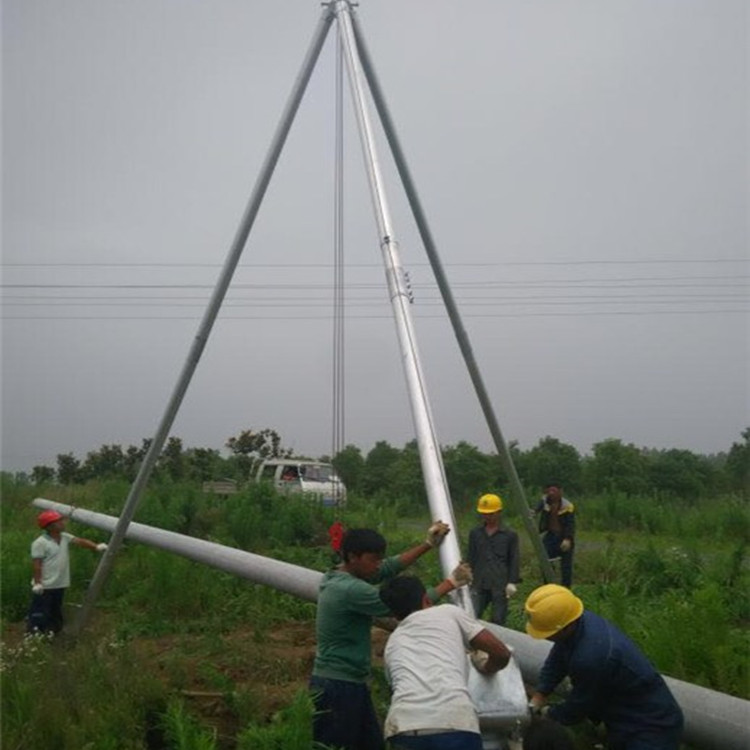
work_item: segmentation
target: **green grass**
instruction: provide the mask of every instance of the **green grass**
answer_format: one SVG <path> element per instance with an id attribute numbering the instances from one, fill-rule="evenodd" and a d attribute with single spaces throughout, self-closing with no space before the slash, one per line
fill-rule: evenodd
<path id="1" fill-rule="evenodd" d="M 309 748 L 310 704 L 304 687 L 272 720 L 262 713 L 263 689 L 300 683 L 300 676 L 284 676 L 285 665 L 261 659 L 277 624 L 314 621 L 315 605 L 149 547 L 127 543 L 120 553 L 97 607 L 97 626 L 79 643 L 31 641 L 4 648 L 2 666 L 2 746 L 22 750 L 57 748 L 147 748 L 147 737 L 158 736 L 162 748 Z M 748 564 L 748 508 L 733 497 L 721 497 L 684 507 L 650 498 L 598 498 L 577 498 L 579 544 L 575 556 L 575 590 L 589 608 L 613 620 L 635 640 L 661 671 L 676 678 L 750 699 L 750 568 Z M 224 500 L 202 494 L 195 486 L 170 484 L 148 488 L 135 520 L 274 557 L 322 571 L 331 564 L 326 531 L 334 512 L 303 500 L 276 497 L 265 489 L 250 490 Z M 28 488 L 4 481 L 0 505 L 2 581 L 0 604 L 4 636 L 17 631 L 28 607 L 30 570 L 29 547 L 36 533 L 30 500 L 39 496 L 115 515 L 129 492 L 124 482 L 93 483 L 83 487 Z M 346 526 L 376 527 L 388 540 L 391 555 L 422 541 L 429 514 L 401 516 L 408 504 L 395 499 L 379 506 L 353 497 L 341 517 Z M 237 732 L 230 745 L 179 692 L 196 679 L 221 695 Z M 523 581 L 510 609 L 508 626 L 523 630 L 523 600 L 540 582 L 539 567 L 520 523 L 509 508 L 506 521 L 521 535 Z M 71 551 L 72 585 L 65 601 L 80 602 L 97 563 L 97 556 L 77 548 Z M 138 648 L 142 640 L 168 638 L 172 648 L 154 665 Z M 442 578 L 436 555 L 425 555 L 414 569 L 429 585 Z M 376 671 L 374 694 L 382 712 L 389 695 L 380 673 Z M 459 519 L 462 548 L 477 517 L 466 511 Z M 72 523 L 70 531 L 102 541 L 106 534 Z M 231 679 L 249 664 L 258 665 L 253 677 Z M 232 636 L 239 631 L 245 635 L 240 647 Z"/>

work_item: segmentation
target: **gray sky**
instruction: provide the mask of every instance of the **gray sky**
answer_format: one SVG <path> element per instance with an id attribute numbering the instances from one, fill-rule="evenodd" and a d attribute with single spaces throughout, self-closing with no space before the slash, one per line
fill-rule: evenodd
<path id="1" fill-rule="evenodd" d="M 643 446 L 713 452 L 727 450 L 750 422 L 748 299 L 748 6 L 745 0 L 477 0 L 469 4 L 450 0 L 360 1 L 359 17 L 457 302 L 506 438 L 529 448 L 548 433 L 588 453 L 593 443 L 611 436 Z M 107 443 L 136 444 L 153 434 L 178 377 L 321 11 L 317 0 L 130 0 L 2 0 L 3 174 L 2 467 L 22 471 L 71 451 L 79 457 Z M 334 34 L 330 34 L 221 313 L 173 429 L 188 447 L 218 447 L 245 428 L 273 427 L 299 453 L 319 455 L 331 449 Z M 345 253 L 347 266 L 346 439 L 367 450 L 380 438 L 400 446 L 414 435 L 358 140 L 347 96 Z M 414 319 L 439 439 L 444 445 L 466 440 L 489 451 L 491 442 L 386 148 L 381 153 L 398 241 L 415 290 Z"/>

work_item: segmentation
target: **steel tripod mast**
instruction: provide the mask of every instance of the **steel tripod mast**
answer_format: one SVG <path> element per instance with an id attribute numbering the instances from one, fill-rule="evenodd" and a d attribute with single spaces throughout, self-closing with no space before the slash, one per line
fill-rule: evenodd
<path id="1" fill-rule="evenodd" d="M 85 627 L 133 518 L 146 485 L 165 443 L 202 354 L 256 218 L 266 191 L 328 32 L 334 20 L 338 23 L 340 44 L 349 80 L 369 184 L 388 289 L 396 324 L 431 516 L 456 526 L 444 468 L 429 403 L 410 310 L 411 295 L 393 229 L 365 96 L 364 82 L 367 78 L 413 211 L 474 383 L 481 402 L 497 444 L 505 446 L 500 433 L 449 290 L 410 177 L 354 16 L 351 0 L 332 0 L 326 3 L 281 118 L 195 338 L 137 476 L 134 481 L 105 553 L 94 575 L 74 629 L 76 633 Z M 448 537 L 439 550 L 442 571 L 447 575 L 461 558 L 457 532 Z M 468 592 L 461 588 L 455 595 L 457 602 L 468 611 L 473 611 Z M 520 486 L 508 454 L 511 475 Z M 522 513 L 526 523 L 528 514 Z"/>

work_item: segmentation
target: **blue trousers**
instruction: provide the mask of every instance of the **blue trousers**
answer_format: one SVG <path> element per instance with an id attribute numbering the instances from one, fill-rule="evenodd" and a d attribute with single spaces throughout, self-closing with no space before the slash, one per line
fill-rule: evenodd
<path id="1" fill-rule="evenodd" d="M 645 732 L 632 736 L 626 738 L 622 737 L 608 737 L 608 750 L 679 750 L 682 732 L 682 728 L 667 730 L 650 733 Z"/>
<path id="2" fill-rule="evenodd" d="M 374 708 L 368 686 L 364 683 L 318 677 L 314 675 L 310 679 L 309 684 L 316 713 L 313 717 L 313 739 L 318 743 L 344 750 L 384 750 L 384 738 Z"/>
<path id="3" fill-rule="evenodd" d="M 480 734 L 466 731 L 448 731 L 437 734 L 416 736 L 404 735 L 398 735 L 390 738 L 389 741 L 394 747 L 409 750 L 482 750 L 482 740 Z"/>

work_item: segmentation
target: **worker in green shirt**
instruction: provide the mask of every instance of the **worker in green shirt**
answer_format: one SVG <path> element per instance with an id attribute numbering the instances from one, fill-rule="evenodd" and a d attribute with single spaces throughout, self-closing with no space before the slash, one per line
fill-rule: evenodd
<path id="1" fill-rule="evenodd" d="M 384 739 L 373 705 L 367 681 L 370 675 L 371 657 L 371 640 L 370 633 L 374 618 L 391 616 L 391 610 L 381 601 L 377 584 L 394 577 L 431 549 L 438 547 L 450 530 L 447 524 L 437 521 L 429 527 L 425 541 L 397 556 L 385 557 L 386 541 L 378 532 L 370 529 L 352 529 L 346 532 L 341 545 L 342 564 L 325 574 L 319 589 L 316 624 L 317 649 L 310 684 L 315 710 L 313 721 L 313 737 L 316 742 L 345 750 L 384 750 Z M 469 566 L 462 562 L 449 577 L 427 592 L 433 602 L 452 590 L 470 582 L 471 574 Z"/>

